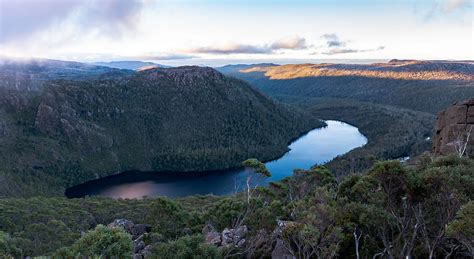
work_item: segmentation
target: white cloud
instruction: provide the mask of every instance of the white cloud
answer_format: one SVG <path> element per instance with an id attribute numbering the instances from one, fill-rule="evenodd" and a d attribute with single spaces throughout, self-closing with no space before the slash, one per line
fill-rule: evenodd
<path id="1" fill-rule="evenodd" d="M 340 48 L 333 48 L 321 53 L 321 54 L 328 55 L 346 54 L 349 53 L 357 53 L 368 52 L 379 51 L 385 49 L 385 47 L 384 46 L 380 46 L 380 47 L 372 49 L 358 49 Z"/>
<path id="2" fill-rule="evenodd" d="M 270 48 L 274 50 L 283 49 L 303 49 L 307 48 L 306 42 L 306 38 L 299 37 L 295 37 L 287 38 L 276 41 L 275 42 L 271 44 Z"/>
<path id="3" fill-rule="evenodd" d="M 209 46 L 193 48 L 184 51 L 187 53 L 206 54 L 267 54 L 273 53 L 277 50 L 299 50 L 307 48 L 306 39 L 301 37 L 293 37 L 289 38 L 286 38 L 275 41 L 273 43 L 260 45 L 240 44 L 236 43 L 228 43 L 223 45 L 213 46 Z"/>
<path id="4" fill-rule="evenodd" d="M 443 12 L 448 13 L 455 11 L 459 9 L 462 9 L 471 7 L 472 3 L 471 0 L 444 0 L 442 4 L 442 8 Z"/>

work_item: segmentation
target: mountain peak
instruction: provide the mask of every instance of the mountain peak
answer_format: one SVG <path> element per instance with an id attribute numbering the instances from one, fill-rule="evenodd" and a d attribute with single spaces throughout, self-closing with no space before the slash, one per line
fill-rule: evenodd
<path id="1" fill-rule="evenodd" d="M 180 84 L 188 84 L 193 85 L 197 82 L 206 81 L 224 81 L 225 76 L 216 70 L 212 68 L 208 67 L 192 66 L 182 66 L 180 67 L 167 68 L 163 68 L 157 67 L 139 71 L 139 74 L 144 76 L 145 78 L 154 79 L 159 79 L 166 78 L 176 82 Z"/>

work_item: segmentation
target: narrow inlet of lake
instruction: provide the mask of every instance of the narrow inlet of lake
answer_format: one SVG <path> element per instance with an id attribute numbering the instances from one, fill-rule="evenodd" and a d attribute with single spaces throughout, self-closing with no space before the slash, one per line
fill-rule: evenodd
<path id="1" fill-rule="evenodd" d="M 236 169 L 232 170 L 223 170 L 204 172 L 150 172 L 130 171 L 77 185 L 66 190 L 66 196 L 70 198 L 76 198 L 88 196 L 103 196 L 115 198 L 136 198 L 162 196 L 173 198 L 199 194 L 203 195 L 207 194 L 224 195 L 233 193 L 244 188 L 247 174 L 245 169 Z M 363 146 L 367 143 L 366 137 L 362 135 L 356 127 L 342 122 L 329 120 L 326 127 L 312 130 L 289 145 L 290 151 L 280 158 L 266 163 L 268 169 L 273 175 L 260 184 L 266 185 L 270 182 L 280 180 L 291 175 L 294 169 L 308 169 L 312 166 L 326 162 L 355 148 Z"/>

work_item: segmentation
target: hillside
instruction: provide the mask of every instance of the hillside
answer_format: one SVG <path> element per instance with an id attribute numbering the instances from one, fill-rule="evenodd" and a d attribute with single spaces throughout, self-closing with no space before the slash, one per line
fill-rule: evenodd
<path id="1" fill-rule="evenodd" d="M 272 66 L 253 66 L 230 72 L 229 75 L 243 79 L 249 82 L 271 96 L 279 95 L 326 98 L 345 98 L 368 102 L 397 106 L 435 114 L 435 113 L 454 102 L 469 96 L 474 96 L 474 63 L 470 61 L 426 61 L 404 60 L 393 60 L 387 63 L 378 63 L 366 65 L 348 64 L 311 64 Z"/>
<path id="2" fill-rule="evenodd" d="M 6 89 L 22 91 L 40 91 L 43 87 L 44 83 L 50 80 L 62 79 L 73 80 L 85 80 L 100 77 L 106 78 L 121 75 L 126 75 L 131 73 L 131 71 L 122 70 L 101 66 L 77 62 L 45 59 L 20 59 L 0 58 L 0 89 Z"/>
<path id="3" fill-rule="evenodd" d="M 211 68 L 197 67 L 181 67 L 165 69 L 155 68 L 125 76 L 119 75 L 113 77 L 83 81 L 57 80 L 48 82 L 40 92 L 28 92 L 3 89 L 0 98 L 0 132 L 3 136 L 0 140 L 0 154 L 2 161 L 0 168 L 0 178 L 3 178 L 0 195 L 29 195 L 33 193 L 48 193 L 61 194 L 64 187 L 76 184 L 120 171 L 135 169 L 150 171 L 190 171 L 220 169 L 239 166 L 241 161 L 251 157 L 267 160 L 280 156 L 287 151 L 287 144 L 301 134 L 315 127 L 322 126 L 320 121 L 311 116 L 279 104 L 269 99 L 240 80 L 227 77 Z"/>

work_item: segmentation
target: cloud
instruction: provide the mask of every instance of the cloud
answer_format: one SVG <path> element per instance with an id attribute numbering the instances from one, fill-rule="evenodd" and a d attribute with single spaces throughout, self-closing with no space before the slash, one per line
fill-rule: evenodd
<path id="1" fill-rule="evenodd" d="M 455 11 L 459 9 L 469 8 L 472 5 L 471 0 L 444 0 L 442 3 L 442 11 L 446 13 L 449 13 Z"/>
<path id="2" fill-rule="evenodd" d="M 377 51 L 385 49 L 384 45 L 374 49 L 359 49 L 341 48 L 333 48 L 321 53 L 321 54 L 328 55 L 333 55 L 351 53 L 355 53 L 370 52 Z"/>
<path id="3" fill-rule="evenodd" d="M 307 47 L 306 43 L 306 39 L 301 37 L 291 37 L 293 38 L 289 38 L 278 40 L 271 44 L 270 49 L 274 50 L 283 49 L 295 49 L 293 50 L 302 49 L 306 49 Z"/>
<path id="4" fill-rule="evenodd" d="M 199 47 L 185 50 L 186 53 L 207 54 L 222 54 L 226 55 L 231 54 L 269 54 L 273 53 L 278 50 L 299 50 L 308 48 L 306 44 L 306 39 L 301 37 L 292 37 L 278 40 L 269 44 L 261 45 L 253 45 L 245 44 L 229 43 L 224 45 L 218 46 L 213 46 Z"/>
<path id="5" fill-rule="evenodd" d="M 321 36 L 326 42 L 327 47 L 345 47 L 347 43 L 346 41 L 341 41 L 337 35 L 335 34 L 325 34 Z"/>
<path id="6" fill-rule="evenodd" d="M 114 0 L 18 0 L 14 1 L 10 0 L 0 0 L 0 43 L 8 42 L 18 40 L 24 40 L 36 33 L 68 23 L 72 24 L 75 33 L 86 33 L 91 30 L 95 30 L 106 36 L 113 36 L 120 35 L 123 31 L 133 29 L 138 19 L 138 16 L 144 5 L 144 1 Z"/>
<path id="7" fill-rule="evenodd" d="M 127 57 L 130 59 L 147 60 L 179 60 L 192 59 L 197 57 L 192 55 L 178 54 L 156 54 L 150 53 L 152 54 L 147 54 L 139 55 L 131 57 Z"/>
<path id="8" fill-rule="evenodd" d="M 190 53 L 205 54 L 260 54 L 271 53 L 271 49 L 264 47 L 257 46 L 253 45 L 235 44 L 227 44 L 220 46 L 213 46 L 193 48 L 186 51 Z"/>

